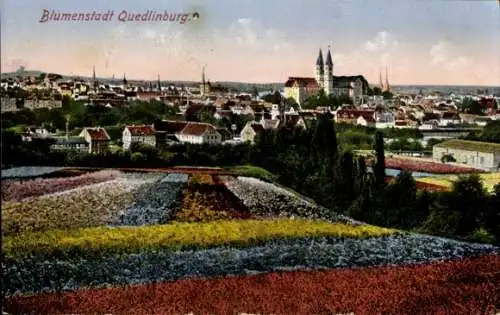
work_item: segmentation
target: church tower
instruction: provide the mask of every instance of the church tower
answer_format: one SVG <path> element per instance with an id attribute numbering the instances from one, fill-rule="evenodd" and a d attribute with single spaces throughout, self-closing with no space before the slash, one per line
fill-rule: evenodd
<path id="1" fill-rule="evenodd" d="M 328 48 L 328 52 L 325 64 L 325 68 L 324 80 L 325 82 L 324 87 L 326 95 L 329 95 L 333 93 L 333 63 L 332 59 L 330 45 Z"/>
<path id="2" fill-rule="evenodd" d="M 387 66 L 386 67 L 386 78 L 385 87 L 385 91 L 390 92 L 391 92 L 391 90 L 388 77 L 388 73 Z"/>
<path id="3" fill-rule="evenodd" d="M 384 91 L 385 88 L 384 85 L 382 78 L 382 71 L 380 67 L 379 74 L 379 83 L 378 88 L 379 86 L 380 91 Z"/>
<path id="4" fill-rule="evenodd" d="M 98 83 L 96 78 L 95 67 L 94 65 L 93 67 L 93 76 L 92 83 L 94 92 L 97 92 L 98 87 Z"/>
<path id="5" fill-rule="evenodd" d="M 324 63 L 322 54 L 322 50 L 320 48 L 318 57 L 317 59 L 315 68 L 316 72 L 316 80 L 320 88 L 324 88 Z"/>
<path id="6" fill-rule="evenodd" d="M 202 81 L 200 87 L 200 92 L 201 96 L 203 96 L 208 93 L 206 84 L 207 86 L 205 75 L 205 66 L 203 66 L 202 69 Z"/>

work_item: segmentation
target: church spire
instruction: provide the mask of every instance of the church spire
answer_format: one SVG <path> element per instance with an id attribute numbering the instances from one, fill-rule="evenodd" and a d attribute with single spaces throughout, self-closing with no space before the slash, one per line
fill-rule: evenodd
<path id="1" fill-rule="evenodd" d="M 316 66 L 320 67 L 322 69 L 324 65 L 323 57 L 321 48 L 319 51 L 319 54 L 316 62 Z"/>
<path id="2" fill-rule="evenodd" d="M 97 88 L 97 83 L 95 70 L 95 66 L 94 64 L 93 69 L 92 82 L 94 90 L 98 89 Z"/>
<path id="3" fill-rule="evenodd" d="M 205 68 L 205 64 L 202 68 L 202 84 L 205 85 L 206 81 Z"/>
<path id="4" fill-rule="evenodd" d="M 382 92 L 384 89 L 384 84 L 382 78 L 382 71 L 380 67 L 379 72 L 379 87 Z"/>
<path id="5" fill-rule="evenodd" d="M 157 78 L 157 85 L 158 91 L 162 92 L 161 91 L 161 85 L 160 76 L 158 73 Z"/>
<path id="6" fill-rule="evenodd" d="M 332 47 L 328 46 L 328 52 L 326 60 L 325 65 L 330 68 L 333 67 L 333 63 L 331 53 L 331 48 Z"/>
<path id="7" fill-rule="evenodd" d="M 387 64 L 386 67 L 386 76 L 385 87 L 385 91 L 390 92 L 390 88 L 388 76 Z"/>
<path id="8" fill-rule="evenodd" d="M 125 73 L 123 75 L 123 84 L 126 85 L 127 83 L 127 81 Z"/>

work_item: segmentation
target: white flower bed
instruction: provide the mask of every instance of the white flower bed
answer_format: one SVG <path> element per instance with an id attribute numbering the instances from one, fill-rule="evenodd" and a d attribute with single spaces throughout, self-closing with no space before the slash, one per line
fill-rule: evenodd
<path id="1" fill-rule="evenodd" d="M 270 216 L 282 216 L 289 217 L 296 216 L 313 219 L 322 218 L 334 222 L 343 222 L 357 225 L 365 223 L 356 221 L 305 200 L 284 189 L 273 184 L 267 183 L 255 178 L 239 177 L 235 179 L 222 178 L 228 188 L 235 196 L 239 198 L 248 209 L 254 216 L 261 216 L 265 217 Z"/>

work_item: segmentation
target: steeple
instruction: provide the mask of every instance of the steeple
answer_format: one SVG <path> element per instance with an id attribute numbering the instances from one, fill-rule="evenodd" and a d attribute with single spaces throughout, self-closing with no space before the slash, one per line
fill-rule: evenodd
<path id="1" fill-rule="evenodd" d="M 128 83 L 124 72 L 123 79 L 123 84 L 126 85 Z"/>
<path id="2" fill-rule="evenodd" d="M 92 83 L 94 90 L 97 90 L 97 83 L 95 70 L 95 66 L 94 64 L 93 69 Z"/>
<path id="3" fill-rule="evenodd" d="M 323 69 L 324 63 L 323 58 L 322 51 L 320 48 L 319 53 L 316 63 L 316 66 L 321 67 L 319 68 Z"/>
<path id="4" fill-rule="evenodd" d="M 333 93 L 334 80 L 333 71 L 333 62 L 331 54 L 331 48 L 329 44 L 328 48 L 328 52 L 325 64 L 326 70 L 324 74 L 324 90 L 327 96 Z"/>
<path id="5" fill-rule="evenodd" d="M 333 63 L 331 53 L 331 49 L 329 45 L 328 47 L 328 52 L 325 64 L 328 68 L 332 68 L 333 67 Z"/>
<path id="6" fill-rule="evenodd" d="M 316 63 L 315 68 L 315 77 L 316 81 L 321 88 L 324 88 L 324 63 L 323 58 L 322 51 L 320 48 Z"/>
<path id="7" fill-rule="evenodd" d="M 388 76 L 387 64 L 386 67 L 386 76 L 385 87 L 385 91 L 390 92 L 390 88 Z"/>
<path id="8" fill-rule="evenodd" d="M 160 75 L 158 74 L 157 83 L 157 85 L 158 91 L 162 92 L 161 91 L 161 86 Z"/>
<path id="9" fill-rule="evenodd" d="M 380 68 L 379 73 L 379 87 L 382 92 L 384 89 L 384 84 L 382 78 L 382 71 Z"/>
<path id="10" fill-rule="evenodd" d="M 204 87 L 205 85 L 205 66 L 203 66 L 202 69 L 202 83 Z"/>
<path id="11" fill-rule="evenodd" d="M 200 93 L 202 96 L 208 93 L 207 85 L 206 81 L 205 72 L 205 65 L 203 65 L 202 70 L 202 83 L 200 87 Z"/>

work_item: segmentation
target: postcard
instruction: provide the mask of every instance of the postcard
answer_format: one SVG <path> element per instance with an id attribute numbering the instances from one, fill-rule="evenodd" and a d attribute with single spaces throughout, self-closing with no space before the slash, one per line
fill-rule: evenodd
<path id="1" fill-rule="evenodd" d="M 6 0 L 1 3 L 1 210 L 3 315 L 24 314 L 411 314 L 499 314 L 500 237 L 500 0 L 85 0 Z"/>

